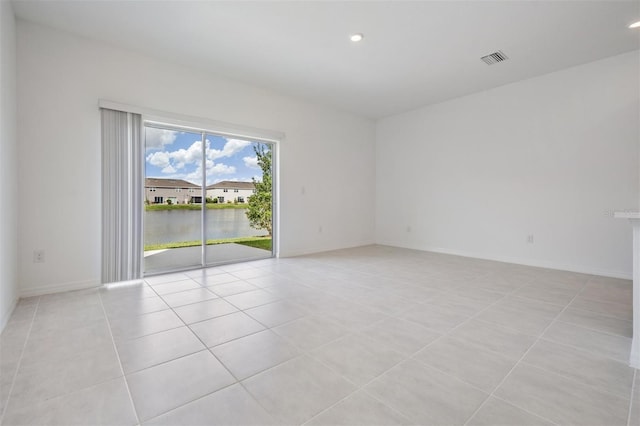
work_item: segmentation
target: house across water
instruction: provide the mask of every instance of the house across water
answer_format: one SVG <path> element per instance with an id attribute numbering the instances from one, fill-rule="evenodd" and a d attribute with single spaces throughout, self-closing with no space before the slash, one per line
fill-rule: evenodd
<path id="1" fill-rule="evenodd" d="M 200 187 L 187 181 L 180 179 L 150 178 L 145 178 L 145 202 L 152 204 L 177 204 L 202 203 L 202 192 Z"/>
<path id="2" fill-rule="evenodd" d="M 217 183 L 207 186 L 207 198 L 217 199 L 219 203 L 233 202 L 242 203 L 246 203 L 249 197 L 255 193 L 255 187 L 253 182 L 231 181 L 222 181 Z"/>
<path id="3" fill-rule="evenodd" d="M 181 179 L 151 178 L 145 178 L 145 201 L 149 204 L 197 204 L 202 203 L 202 189 L 197 185 Z M 249 197 L 255 193 L 255 187 L 253 182 L 227 181 L 223 181 L 207 186 L 206 197 L 213 199 L 220 203 L 234 202 L 239 203 L 247 203 Z"/>

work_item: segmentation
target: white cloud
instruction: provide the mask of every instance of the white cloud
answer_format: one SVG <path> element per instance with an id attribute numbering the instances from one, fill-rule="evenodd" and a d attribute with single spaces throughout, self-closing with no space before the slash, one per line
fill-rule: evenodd
<path id="1" fill-rule="evenodd" d="M 184 179 L 191 182 L 196 184 L 199 185 L 202 180 L 202 172 L 200 166 L 199 168 L 195 170 L 196 171 L 184 175 Z"/>
<path id="2" fill-rule="evenodd" d="M 233 166 L 229 166 L 225 164 L 221 163 L 216 163 L 213 167 L 209 168 L 207 168 L 207 175 L 214 174 L 214 175 L 227 174 L 232 174 L 236 172 L 236 168 Z"/>
<path id="3" fill-rule="evenodd" d="M 146 161 L 152 165 L 158 167 L 166 167 L 170 165 L 170 160 L 169 153 L 162 151 L 150 154 L 146 157 Z"/>
<path id="4" fill-rule="evenodd" d="M 167 173 L 172 173 L 176 170 L 183 169 L 186 165 L 195 164 L 200 164 L 202 158 L 201 145 L 201 141 L 196 141 L 187 149 L 179 149 L 175 151 L 160 151 L 149 154 L 146 158 L 146 161 L 150 164 L 157 167 L 174 171 L 167 171 Z"/>
<path id="5" fill-rule="evenodd" d="M 164 176 L 179 179 L 184 179 L 196 182 L 202 180 L 202 142 L 198 140 L 192 143 L 187 149 L 181 148 L 174 151 L 159 151 L 148 154 L 146 160 L 148 163 L 161 169 Z M 206 139 L 205 156 L 206 175 L 209 177 L 217 175 L 231 175 L 236 173 L 236 167 L 215 161 L 221 158 L 233 156 L 252 143 L 251 142 L 235 139 L 228 139 L 222 149 L 218 150 L 210 148 L 210 141 Z M 252 157 L 244 157 L 245 164 L 252 161 Z M 165 140 L 169 140 L 170 136 L 166 136 Z M 258 161 L 253 157 L 254 162 Z"/>
<path id="6" fill-rule="evenodd" d="M 252 157 L 246 156 L 248 157 L 243 157 L 243 160 L 246 167 L 259 169 L 260 168 L 258 164 L 257 158 L 256 156 Z"/>
<path id="7" fill-rule="evenodd" d="M 181 169 L 185 167 L 185 165 L 192 164 L 199 164 L 202 159 L 202 141 L 196 141 L 187 149 L 181 149 L 171 152 L 167 153 L 170 159 L 173 160 L 174 167 L 177 169 Z"/>
<path id="8" fill-rule="evenodd" d="M 222 150 L 213 149 L 209 149 L 209 144 L 207 140 L 207 158 L 214 160 L 220 158 L 226 157 L 230 157 L 243 150 L 243 149 L 251 144 L 251 142 L 242 140 L 234 139 L 228 139 L 224 146 Z"/>
<path id="9" fill-rule="evenodd" d="M 145 132 L 145 140 L 146 150 L 155 149 L 163 149 L 165 145 L 171 145 L 175 140 L 179 132 L 165 129 L 158 129 L 150 127 L 146 127 Z"/>
<path id="10" fill-rule="evenodd" d="M 236 168 L 234 166 L 230 166 L 223 163 L 214 163 L 211 161 L 207 161 L 207 180 L 208 184 L 212 181 L 211 176 L 222 175 L 227 175 L 236 173 Z M 198 164 L 195 171 L 194 171 L 183 176 L 187 180 L 199 183 L 202 179 L 202 169 L 201 164 Z"/>

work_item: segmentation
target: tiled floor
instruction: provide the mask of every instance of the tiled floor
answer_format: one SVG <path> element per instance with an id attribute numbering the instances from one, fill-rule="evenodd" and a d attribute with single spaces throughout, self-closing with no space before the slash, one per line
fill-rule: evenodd
<path id="1" fill-rule="evenodd" d="M 2 425 L 35 424 L 83 425 L 134 424 L 283 424 L 336 425 L 340 424 L 525 425 L 640 425 L 640 373 L 628 367 L 631 329 L 631 282 L 380 246 L 373 246 L 289 259 L 273 259 L 149 278 L 142 285 L 66 293 L 21 300 L 1 337 L 0 406 Z"/>

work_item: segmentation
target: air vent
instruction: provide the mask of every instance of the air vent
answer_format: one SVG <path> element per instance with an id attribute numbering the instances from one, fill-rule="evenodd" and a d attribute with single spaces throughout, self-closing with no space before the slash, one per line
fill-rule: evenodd
<path id="1" fill-rule="evenodd" d="M 509 58 L 502 51 L 498 51 L 482 57 L 480 59 L 488 65 L 493 65 L 493 64 L 507 60 Z"/>

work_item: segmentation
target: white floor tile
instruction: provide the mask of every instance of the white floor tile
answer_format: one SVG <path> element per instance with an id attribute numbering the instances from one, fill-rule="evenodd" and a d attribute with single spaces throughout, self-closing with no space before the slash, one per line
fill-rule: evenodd
<path id="1" fill-rule="evenodd" d="M 104 383 L 56 398 L 33 404 L 15 410 L 8 409 L 3 419 L 2 425 L 51 425 L 62 426 L 75 425 L 79 426 L 94 425 L 133 425 L 137 424 L 136 416 L 123 378 L 119 378 Z"/>
<path id="2" fill-rule="evenodd" d="M 231 372 L 237 379 L 241 380 L 284 362 L 300 354 L 299 350 L 283 338 L 269 330 L 265 330 L 212 348 L 213 353 Z"/>
<path id="3" fill-rule="evenodd" d="M 492 353 L 472 344 L 449 337 L 445 337 L 436 341 L 415 355 L 414 358 L 450 375 L 454 376 L 460 380 L 473 385 L 490 394 L 506 376 L 513 367 L 516 361 L 496 353 Z"/>
<path id="4" fill-rule="evenodd" d="M 203 397 L 144 423 L 150 425 L 163 425 L 167 426 L 184 425 L 197 426 L 220 425 L 238 426 L 253 425 L 279 425 L 247 392 L 241 385 L 236 384 Z"/>
<path id="5" fill-rule="evenodd" d="M 496 390 L 496 396 L 504 399 L 517 406 L 549 419 L 558 424 L 603 425 L 624 425 L 627 421 L 627 413 L 629 406 L 629 400 L 582 385 L 577 382 L 527 364 L 521 364 L 512 372 L 504 383 Z"/>
<path id="6" fill-rule="evenodd" d="M 265 329 L 265 327 L 241 311 L 231 314 L 192 324 L 189 326 L 193 331 L 209 348 L 235 339 L 249 335 Z"/>
<path id="7" fill-rule="evenodd" d="M 150 419 L 182 405 L 195 400 L 235 382 L 233 377 L 209 351 L 203 351 L 137 372 L 127 376 L 127 381 L 129 385 L 137 413 L 142 421 Z"/>
<path id="8" fill-rule="evenodd" d="M 141 337 L 136 339 L 120 341 L 117 345 L 118 352 L 124 373 L 127 374 L 175 359 L 187 355 L 203 350 L 205 347 L 202 343 L 187 326 L 177 328 Z"/>
<path id="9" fill-rule="evenodd" d="M 635 426 L 640 420 L 640 375 L 628 367 L 631 330 L 631 281 L 383 246 L 369 246 L 284 259 L 274 259 L 150 277 L 136 284 L 53 294 L 20 300 L 0 339 L 0 425 L 202 424 L 257 425 L 261 424 L 366 425 L 384 424 L 515 425 L 581 424 Z"/>
<path id="10" fill-rule="evenodd" d="M 325 366 L 308 357 L 299 357 L 245 380 L 243 384 L 262 406 L 281 423 L 292 424 L 302 424 L 348 395 L 355 390 L 355 386 L 348 382 Z"/>
<path id="11" fill-rule="evenodd" d="M 463 425 L 484 401 L 488 395 L 447 375 L 414 360 L 409 360 L 392 369 L 363 389 L 367 392 L 410 419 L 413 424 L 454 425 Z"/>
<path id="12" fill-rule="evenodd" d="M 553 423 L 542 418 L 525 411 L 497 398 L 491 397 L 466 424 L 472 426 L 552 426 Z"/>
<path id="13" fill-rule="evenodd" d="M 412 425 L 411 421 L 397 412 L 369 396 L 363 392 L 356 392 L 344 400 L 320 414 L 306 424 L 310 426 L 319 426 L 324 425 L 328 426 L 339 425 L 345 426 L 360 425 L 382 426 L 399 425 Z"/>
<path id="14" fill-rule="evenodd" d="M 360 387 L 383 373 L 406 358 L 406 356 L 392 349 L 388 345 L 361 335 L 349 335 L 325 345 L 311 352 L 312 356 Z"/>
<path id="15" fill-rule="evenodd" d="M 179 307 L 174 309 L 174 311 L 186 324 L 190 324 L 225 315 L 239 311 L 237 309 L 223 299 L 213 299 L 211 300 L 205 301 Z"/>

